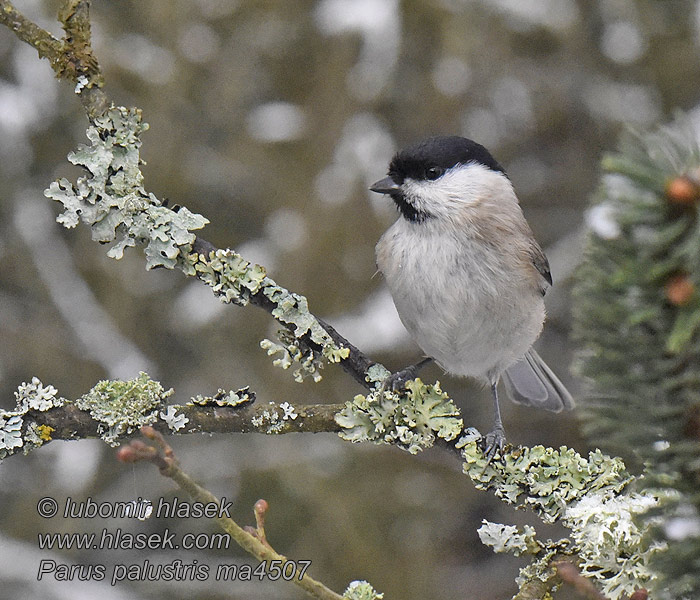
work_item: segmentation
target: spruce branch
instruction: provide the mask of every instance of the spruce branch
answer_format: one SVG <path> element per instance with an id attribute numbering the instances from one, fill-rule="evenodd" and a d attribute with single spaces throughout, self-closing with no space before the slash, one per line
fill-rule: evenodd
<path id="1" fill-rule="evenodd" d="M 679 116 L 670 125 L 646 132 L 629 132 L 622 140 L 619 151 L 603 158 L 604 176 L 588 218 L 590 226 L 584 260 L 578 272 L 574 296 L 575 336 L 582 348 L 577 369 L 591 383 L 587 401 L 579 403 L 586 432 L 594 443 L 626 456 L 635 469 L 646 472 L 637 485 L 650 489 L 661 488 L 661 502 L 649 508 L 646 515 L 657 548 L 650 566 L 660 575 L 649 591 L 656 600 L 700 597 L 700 538 L 696 533 L 700 527 L 700 448 L 697 425 L 700 408 L 700 282 L 700 152 L 696 132 L 687 118 Z"/>

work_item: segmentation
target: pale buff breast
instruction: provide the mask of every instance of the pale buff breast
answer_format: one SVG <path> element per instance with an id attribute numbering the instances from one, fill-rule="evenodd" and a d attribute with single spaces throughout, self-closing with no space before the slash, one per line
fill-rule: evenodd
<path id="1" fill-rule="evenodd" d="M 537 284 L 537 274 L 522 249 L 510 247 L 496 248 L 485 246 L 475 227 L 472 235 L 465 235 L 462 228 L 457 235 L 446 235 L 443 227 L 428 223 L 416 224 L 400 218 L 382 237 L 377 245 L 377 264 L 386 280 L 403 324 L 423 351 L 449 372 L 459 375 L 491 379 L 525 354 L 541 331 L 545 315 L 543 299 Z M 506 252 L 510 253 L 510 260 L 503 260 Z M 507 235 L 502 240 L 507 245 Z M 517 260 L 512 260 L 514 251 Z"/>

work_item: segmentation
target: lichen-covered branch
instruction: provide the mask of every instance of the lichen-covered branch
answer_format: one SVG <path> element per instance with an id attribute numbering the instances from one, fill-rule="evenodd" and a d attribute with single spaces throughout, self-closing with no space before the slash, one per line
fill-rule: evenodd
<path id="1" fill-rule="evenodd" d="M 501 552 L 532 556 L 532 562 L 521 570 L 518 582 L 521 587 L 534 584 L 539 588 L 543 582 L 549 582 L 554 590 L 560 581 L 552 576 L 554 557 L 561 553 L 575 557 L 583 575 L 597 581 L 605 594 L 615 600 L 619 600 L 657 577 L 650 564 L 657 552 L 664 548 L 649 539 L 649 527 L 634 518 L 661 504 L 666 496 L 661 492 L 650 490 L 635 491 L 636 479 L 629 475 L 620 459 L 607 456 L 597 450 L 584 457 L 573 450 L 563 447 L 557 450 L 540 446 L 516 449 L 505 454 L 502 461 L 488 463 L 475 439 L 465 436 L 457 445 L 462 447 L 465 460 L 464 470 L 471 478 L 477 488 L 491 491 L 505 502 L 520 508 L 531 508 L 546 523 L 561 522 L 570 532 L 570 539 L 540 541 L 536 538 L 534 529 L 528 528 L 522 533 L 512 526 L 485 522 L 479 532 L 482 542 Z"/>
<path id="2" fill-rule="evenodd" d="M 65 37 L 61 40 L 56 39 L 53 35 L 28 19 L 8 0 L 0 0 L 0 23 L 12 30 L 18 38 L 36 49 L 40 57 L 48 59 L 57 77 L 66 79 L 76 84 L 76 92 L 79 96 L 89 118 L 94 118 L 106 110 L 110 103 L 101 88 L 104 82 L 99 65 L 91 45 L 91 28 L 89 16 L 90 0 L 66 0 L 59 11 L 59 19 L 65 32 Z"/>
<path id="3" fill-rule="evenodd" d="M 186 275 L 195 276 L 208 285 L 223 302 L 244 305 L 252 303 L 265 309 L 282 325 L 278 341 L 263 340 L 262 346 L 272 355 L 277 355 L 275 363 L 284 368 L 295 366 L 295 379 L 300 381 L 308 377 L 318 381 L 324 362 L 341 363 L 368 389 L 367 371 L 373 363 L 358 350 L 309 311 L 306 298 L 283 288 L 268 276 L 263 267 L 251 264 L 233 250 L 215 249 L 192 233 L 208 223 L 207 219 L 182 207 L 169 208 L 144 189 L 140 158 L 141 133 L 147 129 L 138 110 L 116 107 L 93 119 L 87 133 L 91 145 L 82 145 L 68 157 L 71 162 L 85 168 L 88 174 L 78 179 L 75 186 L 65 178 L 53 183 L 45 193 L 65 207 L 58 221 L 67 227 L 74 227 L 81 221 L 91 227 L 93 239 L 102 243 L 112 243 L 107 255 L 118 260 L 126 248 L 141 244 L 145 246 L 147 268 L 163 267 L 181 269 Z"/>
<path id="4" fill-rule="evenodd" d="M 161 474 L 172 479 L 193 500 L 208 505 L 220 506 L 220 502 L 210 491 L 200 486 L 180 468 L 173 451 L 158 432 L 150 427 L 143 427 L 140 432 L 148 439 L 154 442 L 156 446 L 147 445 L 139 440 L 121 448 L 117 457 L 124 462 L 133 462 L 148 460 L 158 466 Z M 227 515 L 219 514 L 215 519 L 219 525 L 238 545 L 268 568 L 276 562 L 283 571 L 290 559 L 275 551 L 266 538 L 263 527 L 265 513 L 268 507 L 266 501 L 258 501 L 255 506 L 256 528 L 243 528 Z M 363 597 L 357 594 L 356 586 L 350 586 L 345 594 L 341 596 L 307 574 L 305 570 L 297 577 L 293 577 L 292 581 L 312 596 L 321 600 L 359 600 Z M 380 600 L 382 596 L 373 591 L 372 596 L 364 596 L 365 600 Z M 296 570 L 297 564 L 292 562 L 292 568 Z M 366 582 L 352 582 L 366 584 Z"/>
<path id="5" fill-rule="evenodd" d="M 254 403 L 256 395 L 247 388 L 234 391 L 221 390 L 213 396 L 196 396 L 185 404 L 167 404 L 173 392 L 142 373 L 139 377 L 128 381 L 101 381 L 82 397 L 71 401 L 59 396 L 57 389 L 50 385 L 46 386 L 36 377 L 29 383 L 23 383 L 15 394 L 17 407 L 12 411 L 0 410 L 0 459 L 19 452 L 26 453 L 55 439 L 73 440 L 99 437 L 113 446 L 129 438 L 143 425 L 150 425 L 164 432 L 181 434 L 198 433 L 258 433 L 265 434 L 337 432 L 341 429 L 334 417 L 344 406 L 337 404 L 309 405 L 293 405 L 287 402 L 277 403 Z"/>

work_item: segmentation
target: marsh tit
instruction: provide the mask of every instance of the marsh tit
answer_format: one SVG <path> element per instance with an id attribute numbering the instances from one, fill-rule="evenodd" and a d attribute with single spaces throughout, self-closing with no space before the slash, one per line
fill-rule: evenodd
<path id="1" fill-rule="evenodd" d="M 494 429 L 482 440 L 489 460 L 504 448 L 505 436 L 498 401 L 497 385 L 502 375 L 508 396 L 515 402 L 556 412 L 573 407 L 573 398 L 532 347 L 542 329 L 545 316 L 544 294 L 552 283 L 548 262 L 524 217 L 512 185 L 503 168 L 483 146 L 463 137 L 433 137 L 396 153 L 390 164 L 387 177 L 370 186 L 372 191 L 390 196 L 401 215 L 383 235 L 376 246 L 377 266 L 387 282 L 401 321 L 428 358 L 420 363 L 391 376 L 391 385 L 395 388 L 416 375 L 416 368 L 432 359 L 448 373 L 482 380 L 491 385 L 494 407 Z"/>

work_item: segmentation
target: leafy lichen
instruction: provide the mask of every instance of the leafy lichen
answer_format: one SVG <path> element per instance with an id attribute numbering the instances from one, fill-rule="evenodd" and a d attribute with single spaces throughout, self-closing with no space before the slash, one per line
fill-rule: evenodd
<path id="1" fill-rule="evenodd" d="M 22 429 L 23 419 L 21 415 L 5 411 L 0 410 L 0 459 L 4 458 L 16 450 L 24 445 L 24 441 L 22 437 Z"/>
<path id="2" fill-rule="evenodd" d="M 272 311 L 273 316 L 286 327 L 278 332 L 279 343 L 266 339 L 261 341 L 260 345 L 270 356 L 279 355 L 272 363 L 286 370 L 296 363 L 298 367 L 293 373 L 295 381 L 302 382 L 309 376 L 316 382 L 322 379 L 320 371 L 325 362 L 337 363 L 349 356 L 349 349 L 337 345 L 313 314 L 308 310 L 308 303 L 305 297 L 282 288 L 270 280 L 270 284 L 265 286 L 263 293 L 277 306 Z M 304 344 L 300 341 L 304 337 Z"/>
<path id="3" fill-rule="evenodd" d="M 172 210 L 167 208 L 152 194 L 144 190 L 140 156 L 141 135 L 149 126 L 141 120 L 140 110 L 121 107 L 113 107 L 93 121 L 86 133 L 91 145 L 82 145 L 67 156 L 71 162 L 86 169 L 88 174 L 77 179 L 75 186 L 65 178 L 51 184 L 44 195 L 63 204 L 64 212 L 56 219 L 67 228 L 75 227 L 81 220 L 90 226 L 93 239 L 102 243 L 113 243 L 108 253 L 111 258 L 122 258 L 125 248 L 144 243 L 148 268 L 161 267 L 172 268 L 179 264 L 187 265 L 183 257 L 189 254 L 195 236 L 191 231 L 204 227 L 208 220 L 183 208 Z"/>
<path id="4" fill-rule="evenodd" d="M 33 377 L 30 383 L 23 382 L 15 393 L 16 405 L 15 410 L 11 411 L 0 410 L 0 460 L 22 448 L 26 452 L 41 445 L 50 438 L 50 434 L 53 428 L 46 426 L 37 426 L 30 421 L 23 437 L 22 430 L 26 415 L 32 411 L 39 412 L 45 412 L 52 408 L 61 406 L 67 401 L 63 398 L 58 396 L 56 388 L 50 385 L 45 386 L 37 377 Z"/>
<path id="5" fill-rule="evenodd" d="M 488 462 L 476 440 L 471 440 L 461 449 L 465 460 L 463 467 L 478 489 L 491 490 L 506 503 L 531 508 L 546 522 L 550 523 L 561 517 L 567 506 L 591 492 L 602 489 L 621 490 L 633 479 L 627 474 L 622 460 L 604 455 L 598 450 L 590 452 L 586 459 L 574 450 L 564 447 L 556 449 L 539 446 L 520 448 L 505 453 L 502 460 Z"/>
<path id="6" fill-rule="evenodd" d="M 98 382 L 88 393 L 76 400 L 75 404 L 79 409 L 89 411 L 93 419 L 99 422 L 99 431 L 102 438 L 111 445 L 117 446 L 119 436 L 131 433 L 141 426 L 151 424 L 157 421 L 164 399 L 171 395 L 173 390 L 165 390 L 159 382 L 150 379 L 146 373 L 141 372 L 137 378 L 126 381 L 114 381 L 106 380 Z"/>
<path id="7" fill-rule="evenodd" d="M 267 407 L 252 418 L 251 423 L 257 429 L 263 431 L 267 434 L 278 434 L 282 432 L 290 421 L 295 420 L 298 416 L 293 406 L 289 403 L 285 402 L 277 406 L 271 401 Z"/>
<path id="8" fill-rule="evenodd" d="M 159 416 L 168 426 L 170 430 L 176 432 L 185 427 L 189 420 L 184 414 L 177 414 L 177 407 L 170 405 L 165 412 L 160 411 Z"/>
<path id="9" fill-rule="evenodd" d="M 235 391 L 228 391 L 220 389 L 212 396 L 206 396 L 198 395 L 194 397 L 187 403 L 188 405 L 209 406 L 219 406 L 240 407 L 255 402 L 255 394 L 251 392 L 249 387 L 245 387 Z"/>
<path id="10" fill-rule="evenodd" d="M 259 265 L 253 264 L 243 258 L 233 250 L 227 249 L 218 249 L 207 256 L 199 255 L 193 265 L 199 279 L 211 287 L 213 291 L 223 302 L 244 305 L 248 303 L 250 294 L 255 294 L 268 279 L 264 268 Z"/>
<path id="11" fill-rule="evenodd" d="M 414 454 L 433 445 L 436 437 L 442 438 L 448 441 L 457 438 L 462 431 L 463 424 L 456 406 L 440 388 L 439 381 L 432 385 L 426 385 L 418 378 L 406 383 L 406 395 L 400 395 L 388 390 L 377 390 L 365 396 L 359 395 L 345 404 L 345 408 L 334 418 L 343 429 L 339 435 L 344 439 L 355 442 L 370 441 L 377 443 L 394 444 Z"/>
<path id="12" fill-rule="evenodd" d="M 17 409 L 25 412 L 29 410 L 45 411 L 56 406 L 61 406 L 66 400 L 57 397 L 57 390 L 52 385 L 44 386 L 37 377 L 33 377 L 31 383 L 27 383 L 23 382 L 15 393 Z"/>
<path id="13" fill-rule="evenodd" d="M 352 581 L 348 586 L 342 597 L 348 600 L 382 600 L 385 594 L 377 592 L 367 581 L 361 580 L 356 581 Z"/>
<path id="14" fill-rule="evenodd" d="M 537 542 L 535 529 L 526 524 L 522 533 L 516 526 L 510 525 L 506 525 L 490 522 L 484 519 L 481 526 L 477 531 L 480 539 L 483 544 L 493 548 L 494 552 L 499 553 L 507 552 L 519 556 L 523 554 L 535 554 L 541 550 L 542 546 Z"/>
<path id="15" fill-rule="evenodd" d="M 648 539 L 649 525 L 636 518 L 658 504 L 659 497 L 647 489 L 641 493 L 613 494 L 608 490 L 601 490 L 587 495 L 566 509 L 562 521 L 571 531 L 581 562 L 582 573 L 600 581 L 604 595 L 614 599 L 630 594 L 641 585 L 653 582 L 657 576 L 648 566 L 657 552 L 665 548 L 665 544 L 650 543 Z"/>
<path id="16" fill-rule="evenodd" d="M 487 463 L 476 441 L 472 440 L 464 444 L 465 470 L 479 489 L 489 489 L 507 503 L 532 508 L 547 524 L 558 520 L 571 531 L 571 540 L 540 542 L 534 536 L 534 529 L 521 534 L 512 526 L 491 524 L 483 530 L 482 541 L 499 551 L 510 551 L 518 555 L 526 550 L 537 558 L 521 573 L 521 582 L 535 577 L 545 581 L 551 576 L 551 564 L 543 558 L 563 549 L 577 556 L 582 573 L 599 581 L 606 596 L 615 600 L 633 592 L 635 588 L 653 581 L 655 577 L 647 565 L 660 546 L 648 543 L 648 525 L 635 523 L 634 517 L 658 504 L 658 496 L 649 492 L 638 493 L 630 490 L 633 479 L 628 475 L 621 460 L 604 455 L 598 450 L 590 452 L 587 459 L 569 448 L 562 447 L 557 450 L 540 446 L 519 449 L 504 453 L 503 461 Z"/>

